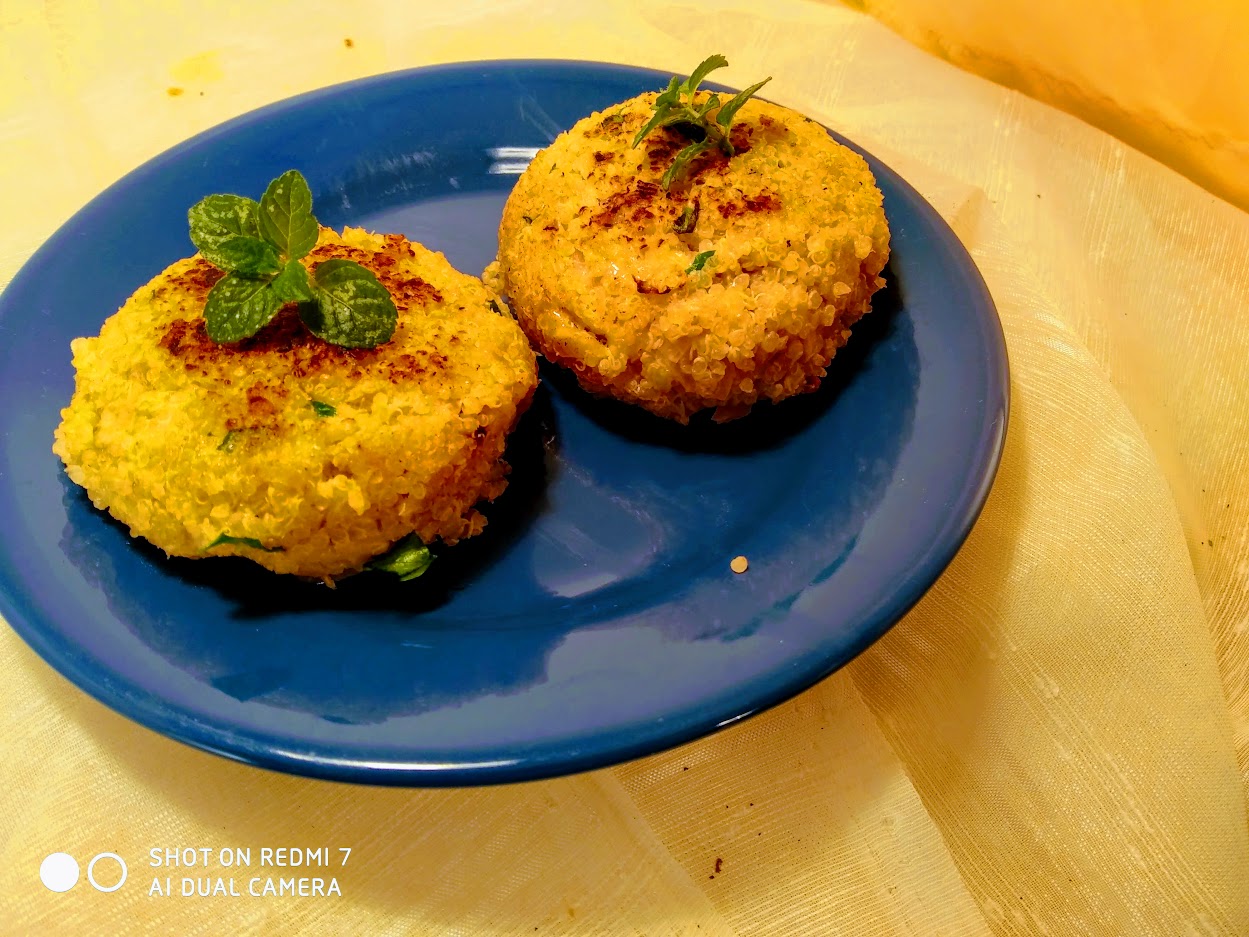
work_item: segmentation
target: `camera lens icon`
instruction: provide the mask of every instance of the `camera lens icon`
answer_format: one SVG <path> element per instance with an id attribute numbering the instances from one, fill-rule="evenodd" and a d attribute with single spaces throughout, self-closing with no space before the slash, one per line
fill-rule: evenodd
<path id="1" fill-rule="evenodd" d="M 101 892 L 110 893 L 119 889 L 127 881 L 128 869 L 123 859 L 117 853 L 105 852 L 93 856 L 87 867 L 87 878 L 92 887 Z M 72 855 L 62 852 L 56 852 L 47 856 L 40 865 L 39 876 L 45 887 L 54 892 L 61 893 L 68 891 L 76 885 L 80 876 L 79 865 Z M 120 877 L 113 885 L 103 885 L 96 879 L 96 867 L 103 860 L 112 860 L 120 867 Z"/>
<path id="2" fill-rule="evenodd" d="M 44 886 L 54 892 L 62 893 L 71 889 L 78 881 L 80 874 L 78 863 L 71 855 L 63 852 L 49 854 L 42 862 L 39 869 L 39 877 Z"/>

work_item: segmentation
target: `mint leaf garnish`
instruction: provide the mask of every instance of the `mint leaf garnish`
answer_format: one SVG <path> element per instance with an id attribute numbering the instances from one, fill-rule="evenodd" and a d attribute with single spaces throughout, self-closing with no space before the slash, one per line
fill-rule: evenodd
<path id="1" fill-rule="evenodd" d="M 331 259 L 319 265 L 315 271 L 314 302 L 300 307 L 300 315 L 309 330 L 326 340 L 345 347 L 373 347 L 391 339 L 397 322 L 397 310 L 388 292 L 370 271 L 353 262 L 340 259 Z"/>
<path id="2" fill-rule="evenodd" d="M 249 279 L 230 273 L 216 283 L 208 295 L 204 310 L 204 315 L 207 333 L 214 342 L 222 343 L 238 341 L 254 334 L 272 319 L 283 305 L 283 301 L 270 280 Z"/>
<path id="3" fill-rule="evenodd" d="M 393 573 L 399 576 L 400 581 L 409 581 L 418 577 L 427 571 L 435 558 L 428 547 L 424 545 L 416 534 L 410 534 L 394 545 L 389 551 L 366 564 L 366 568 Z"/>
<path id="4" fill-rule="evenodd" d="M 299 260 L 289 260 L 272 282 L 273 288 L 283 302 L 307 302 L 313 300 L 314 296 L 310 286 L 306 269 Z"/>
<path id="5" fill-rule="evenodd" d="M 283 547 L 266 547 L 258 540 L 254 538 L 232 536 L 222 532 L 214 541 L 204 548 L 201 552 L 206 552 L 220 545 L 234 545 L 245 546 L 267 552 L 283 552 Z"/>
<path id="6" fill-rule="evenodd" d="M 701 117 L 709 112 L 721 106 L 721 101 L 718 94 L 712 93 L 697 110 Z"/>
<path id="7" fill-rule="evenodd" d="M 324 418 L 336 415 L 336 409 L 333 405 L 317 400 L 312 400 L 311 405 L 318 417 Z"/>
<path id="8" fill-rule="evenodd" d="M 715 254 L 715 250 L 711 250 L 697 253 L 688 267 L 685 272 L 688 274 L 702 270 L 711 257 Z"/>
<path id="9" fill-rule="evenodd" d="M 283 268 L 277 251 L 269 242 L 259 238 L 243 235 L 236 235 L 220 241 L 213 249 L 214 256 L 218 259 L 210 261 L 220 268 L 243 277 L 254 278 L 268 277 L 279 272 Z"/>
<path id="10" fill-rule="evenodd" d="M 208 195 L 188 211 L 190 238 L 197 250 L 213 265 L 228 271 L 233 269 L 217 249 L 222 242 L 238 237 L 261 238 L 258 203 L 251 199 L 229 194 Z"/>
<path id="11" fill-rule="evenodd" d="M 655 102 L 655 111 L 651 118 L 636 134 L 631 146 L 635 148 L 652 130 L 672 122 L 672 110 L 679 103 L 681 91 L 681 81 L 674 75 L 670 81 L 668 88 L 658 96 Z"/>
<path id="12" fill-rule="evenodd" d="M 716 117 L 716 122 L 726 128 L 730 127 L 733 118 L 737 112 L 747 101 L 751 97 L 769 81 L 770 77 L 752 85 L 736 95 L 720 109 Z"/>
<path id="13" fill-rule="evenodd" d="M 681 150 L 660 181 L 665 191 L 686 166 L 701 153 L 717 147 L 727 158 L 735 155 L 729 134 L 733 117 L 745 102 L 769 81 L 770 77 L 739 93 L 722 106 L 718 94 L 711 94 L 700 106 L 694 98 L 699 85 L 710 72 L 729 65 L 724 55 L 714 54 L 701 62 L 684 82 L 675 76 L 671 78 L 667 88 L 656 97 L 653 115 L 635 136 L 632 146 L 636 147 L 655 129 L 672 126 L 693 142 Z"/>
<path id="14" fill-rule="evenodd" d="M 703 79 L 712 71 L 728 66 L 728 62 L 723 54 L 713 54 L 698 65 L 682 85 L 682 90 L 688 94 L 694 93 Z"/>
<path id="15" fill-rule="evenodd" d="M 219 343 L 237 341 L 252 335 L 271 321 L 285 303 L 300 303 L 300 317 L 310 331 L 329 342 L 348 347 L 371 348 L 392 338 L 399 312 L 387 290 L 370 271 L 353 261 L 335 258 L 318 265 L 314 284 L 301 261 L 316 245 L 321 231 L 312 210 L 312 195 L 306 180 L 297 170 L 290 170 L 271 182 L 259 203 L 237 195 L 209 195 L 188 211 L 191 239 L 205 259 L 228 274 L 211 289 L 203 311 L 209 337 Z"/>
<path id="16" fill-rule="evenodd" d="M 302 174 L 295 170 L 289 170 L 270 183 L 259 204 L 260 227 L 264 237 L 274 245 L 286 259 L 297 260 L 308 254 L 316 244 L 320 229 L 312 212 L 312 198 L 310 189 Z"/>
<path id="17" fill-rule="evenodd" d="M 666 190 L 689 162 L 702 153 L 714 146 L 709 138 L 702 141 L 690 144 L 678 152 L 673 162 L 661 178 L 661 185 Z"/>

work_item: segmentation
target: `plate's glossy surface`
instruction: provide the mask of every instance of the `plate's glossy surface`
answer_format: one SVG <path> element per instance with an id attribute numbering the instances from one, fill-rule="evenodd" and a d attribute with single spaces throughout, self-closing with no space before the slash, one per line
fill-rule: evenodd
<path id="1" fill-rule="evenodd" d="M 140 168 L 91 202 L 36 254 L 0 301 L 0 613 L 49 663 L 86 691 L 127 716 L 184 742 L 258 765 L 328 778 L 388 784 L 445 785 L 521 780 L 601 766 L 684 742 L 785 699 L 846 663 L 895 622 L 939 575 L 965 537 L 989 490 L 1006 428 L 1007 370 L 1001 329 L 983 283 L 960 245 L 932 209 L 894 173 L 872 159 L 894 235 L 888 285 L 817 393 L 721 427 L 680 428 L 617 405 L 585 398 L 561 376 L 549 373 L 510 450 L 514 479 L 483 536 L 448 552 L 425 579 L 402 586 L 373 575 L 345 581 L 338 590 L 278 579 L 241 560 L 168 560 L 93 508 L 50 451 L 53 428 L 74 387 L 68 343 L 98 326 L 139 285 L 187 253 L 186 208 L 209 191 L 257 195 L 278 172 L 297 166 L 310 179 L 321 221 L 401 232 L 445 252 L 458 268 L 477 274 L 492 256 L 502 201 L 528 153 L 592 110 L 663 85 L 668 75 L 606 65 L 508 62 L 415 70 L 335 87 L 274 105 L 202 134 Z M 728 568 L 737 553 L 750 557 L 750 572 L 737 577 Z"/>

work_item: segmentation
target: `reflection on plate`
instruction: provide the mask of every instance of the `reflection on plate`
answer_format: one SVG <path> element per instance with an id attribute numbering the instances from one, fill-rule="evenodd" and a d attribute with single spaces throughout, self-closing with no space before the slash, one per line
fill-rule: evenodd
<path id="1" fill-rule="evenodd" d="M 1004 437 L 1008 378 L 1001 328 L 979 275 L 949 230 L 914 191 L 872 157 L 894 236 L 888 284 L 817 392 L 720 427 L 705 420 L 683 429 L 617 403 L 589 398 L 552 368 L 509 448 L 513 484 L 487 511 L 487 532 L 447 553 L 426 577 L 405 585 L 369 575 L 347 580 L 336 590 L 275 577 L 242 560 L 172 561 L 93 508 L 50 453 L 52 431 L 72 391 L 69 340 L 97 328 L 137 285 L 189 251 L 185 209 L 208 191 L 257 191 L 281 170 L 297 166 L 309 178 L 323 223 L 397 231 L 442 251 L 462 270 L 478 274 L 495 251 L 495 230 L 509 186 L 532 153 L 582 115 L 665 83 L 662 73 L 585 63 L 501 62 L 418 70 L 338 86 L 275 105 L 198 136 L 137 170 L 88 205 L 31 260 L 0 299 L 0 394 L 21 404 L 0 412 L 0 613 L 52 665 L 85 690 L 129 717 L 184 742 L 258 765 L 344 781 L 447 786 L 530 779 L 610 764 L 692 739 L 794 695 L 852 658 L 893 624 L 935 579 L 962 543 L 987 494 Z M 750 557 L 749 573 L 735 576 L 727 564 L 738 553 Z M 104 235 L 117 229 L 135 233 L 124 245 Z"/>

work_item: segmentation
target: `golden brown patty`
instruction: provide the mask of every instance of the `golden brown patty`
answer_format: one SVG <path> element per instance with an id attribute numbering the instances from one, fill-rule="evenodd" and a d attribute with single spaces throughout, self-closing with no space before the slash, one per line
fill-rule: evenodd
<path id="1" fill-rule="evenodd" d="M 511 193 L 501 222 L 499 262 L 485 277 L 507 295 L 526 334 L 548 359 L 573 369 L 585 389 L 611 395 L 684 423 L 697 410 L 716 407 L 718 420 L 741 416 L 761 397 L 776 401 L 817 387 L 831 358 L 850 336 L 849 327 L 867 311 L 889 253 L 889 233 L 875 181 L 862 157 L 834 142 L 821 126 L 787 109 L 753 99 L 738 112 L 731 137 L 736 153 L 731 159 L 713 151 L 702 156 L 665 193 L 659 180 L 687 139 L 672 129 L 657 130 L 633 150 L 631 140 L 653 111 L 654 94 L 646 94 L 583 119 L 536 156 Z M 689 269 L 700 253 L 714 251 L 701 271 Z"/>
<path id="2" fill-rule="evenodd" d="M 506 485 L 502 454 L 509 434 L 537 384 L 535 356 L 515 322 L 491 308 L 495 297 L 478 280 L 455 271 L 443 257 L 397 235 L 380 236 L 348 227 L 341 236 L 323 227 L 318 245 L 305 261 L 311 267 L 334 256 L 355 260 L 374 272 L 391 293 L 400 314 L 393 339 L 375 349 L 347 349 L 325 343 L 305 330 L 292 305 L 252 338 L 221 346 L 207 338 L 202 315 L 206 295 L 221 273 L 198 257 L 177 262 L 137 292 L 103 326 L 99 336 L 72 342 L 77 389 L 55 435 L 54 447 L 72 480 L 86 488 L 94 503 L 173 556 L 200 557 L 220 534 L 257 540 L 265 549 L 223 544 L 209 554 L 241 554 L 277 572 L 329 579 L 350 573 L 409 533 L 451 543 L 479 532 L 485 524 L 473 505 L 498 496 Z"/>

